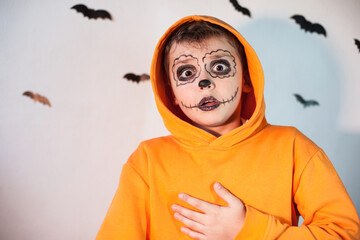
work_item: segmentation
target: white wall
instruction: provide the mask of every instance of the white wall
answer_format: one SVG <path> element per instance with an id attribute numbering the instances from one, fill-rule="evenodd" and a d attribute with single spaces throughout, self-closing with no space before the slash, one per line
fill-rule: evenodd
<path id="1" fill-rule="evenodd" d="M 244 0 L 240 2 L 252 11 L 253 18 L 246 17 L 235 11 L 229 1 L 210 0 L 152 1 L 112 1 L 108 0 L 76 2 L 65 0 L 61 1 L 29 0 L 17 1 L 1 0 L 0 7 L 0 239 L 93 239 L 104 217 L 116 189 L 122 165 L 141 140 L 167 134 L 155 106 L 149 81 L 138 84 L 126 81 L 122 77 L 126 72 L 149 73 L 151 59 L 156 43 L 167 27 L 183 16 L 194 14 L 212 15 L 228 22 L 241 32 L 255 48 L 263 64 L 266 80 L 265 96 L 267 105 L 267 117 L 269 122 L 275 124 L 295 125 L 326 151 L 335 166 L 356 206 L 360 211 L 360 158 L 360 72 L 359 67 L 360 55 L 353 42 L 353 38 L 360 38 L 359 20 L 360 2 L 356 0 L 339 1 L 331 0 L 305 1 L 267 0 Z M 303 32 L 289 17 L 298 13 L 323 24 L 328 32 L 328 38 Z M 78 3 L 84 3 L 90 7 L 108 9 L 112 14 L 115 21 L 89 20 L 69 8 Z M 47 96 L 53 104 L 52 108 L 33 102 L 21 94 L 27 89 Z M 300 93 L 307 98 L 314 98 L 320 102 L 320 107 L 304 109 L 296 102 L 293 93 Z"/>

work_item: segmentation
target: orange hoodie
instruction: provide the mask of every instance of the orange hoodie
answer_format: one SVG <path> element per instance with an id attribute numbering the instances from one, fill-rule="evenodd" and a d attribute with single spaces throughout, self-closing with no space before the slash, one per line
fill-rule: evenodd
<path id="1" fill-rule="evenodd" d="M 227 205 L 215 192 L 212 187 L 214 182 L 220 182 L 246 205 L 246 216 L 244 225 L 235 239 L 360 239 L 359 218 L 352 202 L 330 161 L 321 149 L 297 130 L 291 127 L 272 126 L 265 121 L 265 106 L 263 94 L 264 82 L 263 71 L 256 53 L 238 32 L 225 23 L 215 18 L 202 16 L 189 16 L 178 21 L 169 29 L 159 41 L 154 54 L 151 71 L 151 80 L 157 106 L 165 124 L 171 135 L 142 142 L 123 167 L 117 191 L 96 239 L 127 239 L 131 240 L 150 239 L 162 240 L 169 239 L 191 239 L 179 230 L 182 224 L 173 217 L 172 204 L 185 205 L 178 198 L 178 193 L 183 192 L 215 204 Z M 224 135 L 217 137 L 182 120 L 178 111 L 172 107 L 171 101 L 167 96 L 166 78 L 162 68 L 162 55 L 165 40 L 174 29 L 186 21 L 207 21 L 220 25 L 234 34 L 244 46 L 253 88 L 253 92 L 242 96 L 242 117 L 249 119 L 246 123 Z M 303 224 L 298 226 L 299 214 L 304 218 Z"/>

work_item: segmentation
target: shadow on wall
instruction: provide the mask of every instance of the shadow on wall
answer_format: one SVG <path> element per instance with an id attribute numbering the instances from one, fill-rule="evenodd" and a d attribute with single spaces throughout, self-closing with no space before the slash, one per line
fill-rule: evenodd
<path id="1" fill-rule="evenodd" d="M 324 150 L 331 160 L 348 191 L 359 213 L 360 211 L 360 176 L 358 172 L 360 165 L 359 157 L 360 153 L 360 135 L 342 132 L 338 123 L 342 98 L 341 85 L 344 60 L 335 55 L 330 43 L 331 39 L 304 31 L 289 17 L 288 21 L 284 19 L 264 18 L 255 20 L 245 26 L 237 29 L 249 42 L 253 46 L 259 57 L 263 67 L 265 76 L 265 90 L 266 116 L 269 123 L 274 124 L 295 126 Z M 298 93 L 306 99 L 313 99 L 319 102 L 321 106 L 314 106 L 305 108 L 294 98 L 293 93 Z"/>

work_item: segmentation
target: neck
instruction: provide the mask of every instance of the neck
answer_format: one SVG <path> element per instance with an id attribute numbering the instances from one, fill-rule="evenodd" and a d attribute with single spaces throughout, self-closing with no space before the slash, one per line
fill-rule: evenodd
<path id="1" fill-rule="evenodd" d="M 219 126 L 209 126 L 211 127 L 206 126 L 202 126 L 195 123 L 192 124 L 213 135 L 217 137 L 219 137 L 239 127 L 243 124 L 242 120 L 240 116 L 240 108 L 238 108 L 238 110 L 223 124 Z"/>
<path id="2" fill-rule="evenodd" d="M 237 123 L 233 122 L 232 124 L 224 126 L 220 126 L 214 127 L 206 128 L 199 126 L 201 128 L 207 132 L 217 137 L 219 137 L 233 130 L 242 125 L 242 123 L 241 121 Z"/>

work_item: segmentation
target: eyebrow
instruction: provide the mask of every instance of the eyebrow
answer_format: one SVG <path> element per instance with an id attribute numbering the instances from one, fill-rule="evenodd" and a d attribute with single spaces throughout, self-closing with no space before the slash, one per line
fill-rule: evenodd
<path id="1" fill-rule="evenodd" d="M 188 59 L 178 60 L 175 59 L 174 61 L 173 66 L 174 67 L 180 64 L 187 64 L 191 63 L 196 62 L 197 65 L 198 63 L 197 59 L 193 58 L 186 58 Z"/>
<path id="2" fill-rule="evenodd" d="M 228 56 L 231 56 L 231 54 L 227 53 L 218 53 L 214 55 L 211 55 L 211 54 L 205 57 L 204 55 L 203 60 L 203 62 L 205 58 L 216 59 L 216 58 L 220 58 Z"/>
<path id="3" fill-rule="evenodd" d="M 196 59 L 192 58 L 187 58 L 189 59 L 180 60 L 176 60 L 175 58 L 174 62 L 175 64 L 180 63 L 187 63 L 191 61 L 194 61 Z"/>

